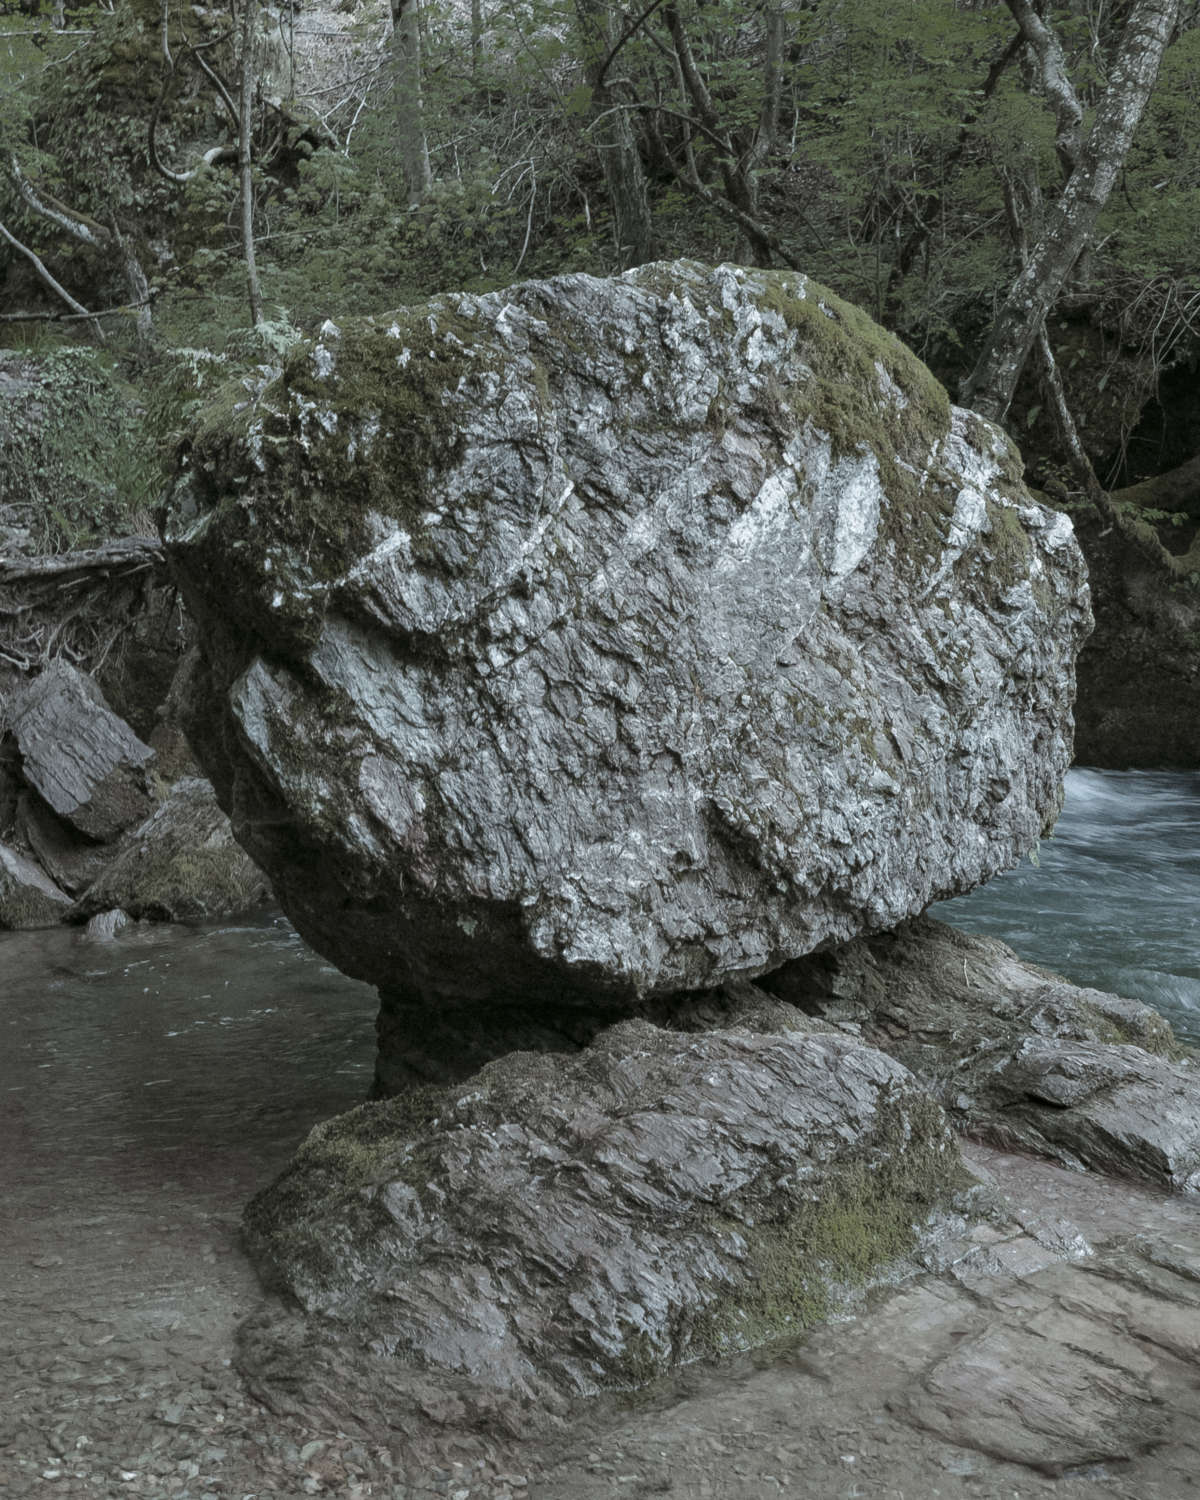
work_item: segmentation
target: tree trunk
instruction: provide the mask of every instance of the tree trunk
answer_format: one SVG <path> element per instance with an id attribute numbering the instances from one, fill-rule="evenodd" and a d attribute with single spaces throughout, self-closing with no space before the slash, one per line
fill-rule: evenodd
<path id="1" fill-rule="evenodd" d="M 396 96 L 397 144 L 406 180 L 409 208 L 419 205 L 432 185 L 432 172 L 423 118 L 421 49 L 419 6 L 418 0 L 391 0 L 397 62 Z"/>
<path id="2" fill-rule="evenodd" d="M 241 40 L 238 151 L 241 188 L 241 226 L 251 324 L 256 327 L 263 321 L 262 298 L 256 262 L 253 224 L 254 208 L 252 168 L 252 121 L 256 76 L 254 65 L 254 40 L 259 0 L 244 0 Z"/>
<path id="3" fill-rule="evenodd" d="M 988 342 L 973 373 L 964 384 L 960 399 L 985 417 L 1002 422 L 1011 402 L 1018 380 L 1047 314 L 1054 306 L 1089 238 L 1114 186 L 1143 113 L 1178 18 L 1181 0 L 1135 0 L 1105 92 L 1061 196 L 1047 214 L 1045 225 L 997 315 Z"/>
<path id="4" fill-rule="evenodd" d="M 576 12 L 583 44 L 586 77 L 593 91 L 593 136 L 599 148 L 614 221 L 618 258 L 623 269 L 637 266 L 654 258 L 653 230 L 643 166 L 628 111 L 619 107 L 605 81 L 604 62 L 618 41 L 616 16 L 605 0 L 576 0 Z"/>

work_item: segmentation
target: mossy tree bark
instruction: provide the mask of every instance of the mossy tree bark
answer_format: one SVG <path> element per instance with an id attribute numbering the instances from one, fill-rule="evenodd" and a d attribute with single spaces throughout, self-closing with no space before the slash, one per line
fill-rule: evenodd
<path id="1" fill-rule="evenodd" d="M 254 62 L 254 42 L 259 0 L 243 0 L 239 69 L 238 152 L 241 193 L 241 226 L 251 324 L 256 327 L 263 321 L 262 296 L 256 261 L 254 237 L 254 195 L 252 165 L 253 109 L 257 78 Z"/>
<path id="2" fill-rule="evenodd" d="M 1070 98 L 1074 95 L 1061 65 L 1062 55 L 1042 18 L 1019 0 L 1010 0 L 1010 6 L 1041 68 L 1042 81 L 1059 123 L 1058 143 L 1060 158 L 1074 159 L 1070 175 L 996 317 L 986 347 L 962 391 L 962 402 L 986 417 L 1001 422 L 1008 410 L 1019 378 L 1041 329 L 1090 239 L 1098 217 L 1110 197 L 1158 75 L 1159 66 L 1179 19 L 1180 0 L 1135 0 L 1105 89 L 1086 137 L 1075 149 L 1077 122 L 1071 120 Z"/>
<path id="3" fill-rule="evenodd" d="M 615 98 L 607 77 L 608 66 L 620 44 L 616 14 L 606 0 L 576 0 L 575 8 L 581 38 L 586 77 L 592 90 L 593 123 L 590 131 L 599 149 L 613 218 L 618 258 L 623 269 L 638 266 L 654 258 L 654 238 L 644 168 L 628 110 Z"/>
<path id="4" fill-rule="evenodd" d="M 416 207 L 424 198 L 432 185 L 432 171 L 423 116 L 423 91 L 419 7 L 418 0 L 391 0 L 397 65 L 395 82 L 397 145 L 406 180 L 409 208 Z"/>

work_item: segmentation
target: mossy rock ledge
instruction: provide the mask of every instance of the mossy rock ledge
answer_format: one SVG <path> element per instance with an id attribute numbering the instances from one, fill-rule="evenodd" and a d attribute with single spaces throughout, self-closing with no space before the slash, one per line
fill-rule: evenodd
<path id="1" fill-rule="evenodd" d="M 842 1305 L 855 1289 L 908 1268 L 924 1247 L 964 1228 L 956 1212 L 978 1196 L 940 1111 L 901 1065 L 844 1034 L 807 1032 L 794 1011 L 790 1030 L 682 1035 L 639 1021 L 621 1022 L 571 1058 L 519 1052 L 491 1063 L 467 1083 L 372 1103 L 316 1127 L 282 1176 L 246 1209 L 247 1248 L 277 1299 L 242 1327 L 239 1364 L 251 1387 L 271 1404 L 358 1422 L 376 1413 L 401 1423 L 406 1413 L 560 1412 L 571 1398 L 638 1386 L 683 1363 L 793 1334 Z"/>
<path id="2" fill-rule="evenodd" d="M 236 385 L 201 415 L 168 509 L 168 548 L 199 629 L 205 664 L 192 680 L 188 733 L 242 841 L 304 937 L 348 973 L 379 985 L 401 1037 L 449 1016 L 458 1030 L 518 1013 L 620 1012 L 648 997 L 713 985 L 895 923 L 1014 864 L 1056 817 L 1071 746 L 1075 656 L 1091 624 L 1084 568 L 1068 519 L 1035 503 L 1020 482 L 1020 459 L 1000 431 L 959 409 L 906 347 L 802 274 L 684 263 L 653 264 L 607 281 L 574 274 L 482 296 L 459 294 L 321 332 L 256 380 Z"/>

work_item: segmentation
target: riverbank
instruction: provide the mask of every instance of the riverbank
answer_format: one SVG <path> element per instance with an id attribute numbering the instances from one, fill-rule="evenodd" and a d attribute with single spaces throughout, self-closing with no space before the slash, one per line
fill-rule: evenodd
<path id="1" fill-rule="evenodd" d="M 0 1305 L 10 1337 L 0 1367 L 7 1398 L 0 1430 L 0 1494 L 30 1496 L 270 1499 L 315 1494 L 394 1500 L 564 1500 L 653 1494 L 750 1500 L 773 1494 L 826 1497 L 1130 1497 L 1171 1500 L 1188 1493 L 1199 1444 L 1190 1361 L 1200 1349 L 1200 1211 L 1193 1202 L 971 1146 L 967 1156 L 1020 1211 L 1005 1229 L 964 1236 L 952 1263 L 791 1344 L 717 1366 L 696 1366 L 646 1392 L 589 1403 L 552 1443 L 456 1429 L 453 1411 L 416 1446 L 398 1431 L 340 1433 L 275 1415 L 247 1399 L 232 1370 L 234 1328 L 260 1295 L 238 1243 L 243 1202 L 282 1165 L 307 1127 L 360 1099 L 370 1073 L 372 996 L 309 954 L 282 925 L 237 930 L 136 929 L 112 945 L 89 945 L 65 930 L 5 936 L 1 953 L 12 999 L 4 1017 L 5 1226 L 0 1237 Z M 1038 1435 L 1042 1455 L 1086 1456 L 1057 1478 L 1012 1457 L 1021 1430 Z M 269 986 L 287 989 L 290 1009 L 277 1017 Z M 1089 1398 L 1057 1407 L 1057 1393 L 1076 1387 Z M 965 1379 L 974 1418 L 952 1400 Z"/>

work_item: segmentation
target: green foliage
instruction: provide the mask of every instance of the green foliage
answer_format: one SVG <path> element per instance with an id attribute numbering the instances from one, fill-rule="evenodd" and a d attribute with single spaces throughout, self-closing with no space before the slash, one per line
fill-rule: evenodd
<path id="1" fill-rule="evenodd" d="M 85 545 L 108 536 L 151 529 L 147 513 L 156 500 L 162 472 L 144 440 L 140 409 L 134 396 L 104 358 L 89 348 L 67 347 L 50 348 L 36 359 L 16 357 L 14 375 L 30 386 L 23 400 L 6 402 L 0 412 L 0 504 L 32 532 L 40 551 L 53 552 Z"/>

